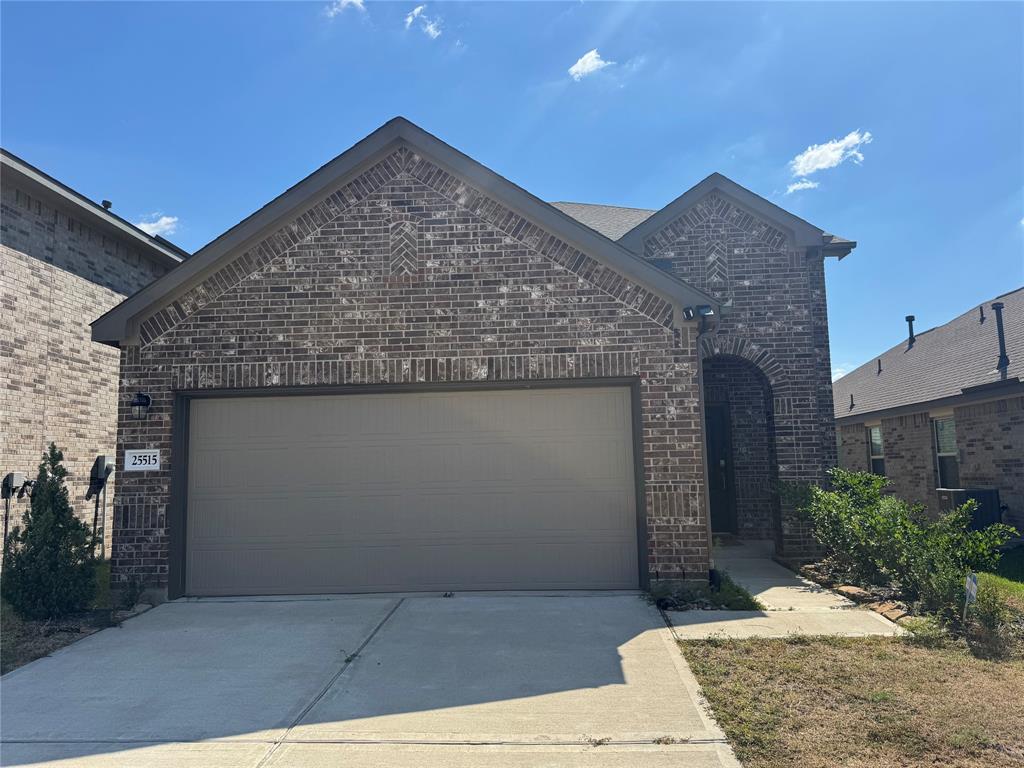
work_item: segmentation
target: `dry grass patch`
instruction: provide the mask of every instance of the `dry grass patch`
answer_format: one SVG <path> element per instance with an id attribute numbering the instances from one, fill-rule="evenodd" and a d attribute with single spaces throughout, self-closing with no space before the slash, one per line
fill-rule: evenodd
<path id="1" fill-rule="evenodd" d="M 936 648 L 919 647 L 899 638 L 795 638 L 784 640 L 707 641 L 681 643 L 685 655 L 739 757 L 747 768 L 918 767 L 994 768 L 1024 765 L 1024 711 L 1016 704 L 1024 699 L 1024 661 L 996 662 L 973 658 L 959 643 Z"/>

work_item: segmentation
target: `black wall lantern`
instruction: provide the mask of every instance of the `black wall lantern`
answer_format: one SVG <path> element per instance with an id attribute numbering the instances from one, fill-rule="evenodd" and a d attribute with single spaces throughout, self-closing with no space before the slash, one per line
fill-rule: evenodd
<path id="1" fill-rule="evenodd" d="M 151 395 L 143 393 L 137 393 L 133 398 L 130 403 L 133 419 L 138 420 L 143 420 L 147 417 L 152 401 Z"/>

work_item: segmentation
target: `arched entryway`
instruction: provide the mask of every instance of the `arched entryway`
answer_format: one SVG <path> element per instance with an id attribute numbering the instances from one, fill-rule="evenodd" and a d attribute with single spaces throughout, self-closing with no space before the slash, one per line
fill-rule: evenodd
<path id="1" fill-rule="evenodd" d="M 773 395 L 769 380 L 755 364 L 737 355 L 715 353 L 703 360 L 706 445 L 712 531 L 715 537 L 778 541 L 780 523 Z"/>

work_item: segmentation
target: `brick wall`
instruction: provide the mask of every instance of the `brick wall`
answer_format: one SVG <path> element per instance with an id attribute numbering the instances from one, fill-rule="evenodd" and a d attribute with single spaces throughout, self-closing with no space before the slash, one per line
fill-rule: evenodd
<path id="1" fill-rule="evenodd" d="M 861 423 L 839 425 L 839 466 L 850 471 L 869 471 L 867 438 L 865 425 Z"/>
<path id="2" fill-rule="evenodd" d="M 930 416 L 926 412 L 885 418 L 881 422 L 886 474 L 890 481 L 889 492 L 907 501 L 925 505 L 931 512 L 938 509 L 937 485 L 933 454 Z"/>
<path id="3" fill-rule="evenodd" d="M 706 573 L 709 557 L 697 375 L 696 333 L 692 325 L 673 335 L 670 306 L 421 157 L 402 148 L 160 310 L 140 327 L 141 344 L 123 351 L 118 456 L 127 448 L 159 447 L 169 468 L 173 394 L 179 390 L 328 384 L 535 380 L 631 376 L 640 379 L 649 564 L 654 578 L 699 578 Z M 169 470 L 121 478 L 115 505 L 113 569 L 115 582 L 137 579 L 155 587 L 167 583 Z M 139 389 L 154 395 L 153 410 L 145 423 L 128 419 L 127 398 Z"/>
<path id="4" fill-rule="evenodd" d="M 794 247 L 786 233 L 761 220 L 715 192 L 710 194 L 644 242 L 644 257 L 668 261 L 671 270 L 681 278 L 723 300 L 733 300 L 732 311 L 721 319 L 719 329 L 703 344 L 703 356 L 723 354 L 741 357 L 761 369 L 771 385 L 775 423 L 774 439 L 779 480 L 816 483 L 836 460 L 823 258 L 818 251 Z M 808 525 L 790 510 L 783 509 L 777 542 L 783 554 L 796 557 L 813 554 L 815 549 Z M 769 487 L 771 478 L 764 477 L 758 486 Z"/>
<path id="5" fill-rule="evenodd" d="M 44 448 L 53 440 L 64 451 L 72 500 L 77 512 L 91 524 L 94 506 L 84 501 L 92 462 L 98 453 L 113 458 L 116 444 L 116 406 L 119 354 L 117 350 L 91 341 L 89 323 L 164 271 L 126 244 L 90 229 L 71 213 L 48 206 L 17 188 L 5 175 L 0 226 L 0 376 L 4 381 L 0 409 L 5 417 L 0 439 L 0 474 L 19 470 L 34 478 Z M 112 512 L 112 497 L 108 491 L 106 512 Z"/>
<path id="6" fill-rule="evenodd" d="M 774 539 L 778 512 L 777 469 L 774 459 L 773 419 L 770 389 L 764 376 L 751 364 L 741 359 L 715 356 L 703 361 L 703 372 L 706 404 L 728 404 L 731 425 L 733 470 L 736 502 L 737 535 L 751 539 Z"/>
<path id="7" fill-rule="evenodd" d="M 1001 503 L 1008 507 L 1004 520 L 1024 534 L 1024 396 L 958 407 L 954 412 L 960 461 L 960 480 L 964 487 L 999 487 Z"/>
<path id="8" fill-rule="evenodd" d="M 954 408 L 961 488 L 999 488 L 1001 502 L 1007 506 L 1006 521 L 1024 531 L 1024 397 L 1016 397 L 961 406 Z M 891 493 L 904 499 L 924 504 L 932 511 L 938 511 L 937 484 L 930 413 L 920 412 L 881 420 L 883 445 Z M 847 469 L 867 471 L 865 427 L 862 423 L 840 425 L 840 465 Z"/>

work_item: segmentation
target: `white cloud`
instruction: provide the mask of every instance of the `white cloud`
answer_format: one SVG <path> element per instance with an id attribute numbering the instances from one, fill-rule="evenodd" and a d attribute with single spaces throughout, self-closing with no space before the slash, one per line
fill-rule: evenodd
<path id="1" fill-rule="evenodd" d="M 834 382 L 846 375 L 855 369 L 855 366 L 851 363 L 842 363 L 844 364 L 833 365 L 831 373 L 832 381 Z"/>
<path id="2" fill-rule="evenodd" d="M 423 25 L 423 31 L 434 40 L 441 35 L 441 30 L 437 21 L 425 19 Z"/>
<path id="3" fill-rule="evenodd" d="M 344 12 L 347 8 L 352 7 L 361 12 L 366 12 L 364 0 L 335 0 L 323 9 L 325 14 L 330 20 Z"/>
<path id="4" fill-rule="evenodd" d="M 859 151 L 861 147 L 872 142 L 873 138 L 870 132 L 856 130 L 851 132 L 842 139 L 834 139 L 822 144 L 811 145 L 803 152 L 797 155 L 789 164 L 794 177 L 801 177 L 810 175 L 818 171 L 833 168 L 848 160 L 852 160 L 858 164 L 862 162 L 865 156 Z"/>
<path id="5" fill-rule="evenodd" d="M 580 81 L 582 78 L 615 64 L 615 62 L 603 60 L 595 48 L 581 56 L 573 66 L 569 68 L 568 72 L 575 81 Z"/>
<path id="6" fill-rule="evenodd" d="M 819 187 L 819 183 L 808 179 L 802 179 L 788 185 L 785 194 L 788 195 L 798 191 L 809 189 L 814 189 Z"/>
<path id="7" fill-rule="evenodd" d="M 406 15 L 405 20 L 405 28 L 409 29 L 415 19 L 422 14 L 426 7 L 425 5 L 419 5 Z"/>
<path id="8" fill-rule="evenodd" d="M 426 9 L 426 4 L 422 4 L 417 6 L 405 16 L 405 28 L 408 30 L 418 18 L 420 23 L 420 27 L 424 34 L 432 39 L 436 39 L 441 36 L 443 19 L 439 16 L 430 17 L 425 13 Z"/>
<path id="9" fill-rule="evenodd" d="M 143 220 L 135 223 L 135 226 L 152 236 L 173 234 L 176 230 L 178 225 L 179 217 L 163 215 L 159 213 L 154 213 L 144 217 Z"/>

